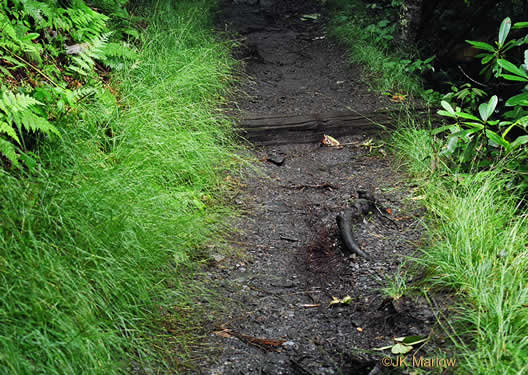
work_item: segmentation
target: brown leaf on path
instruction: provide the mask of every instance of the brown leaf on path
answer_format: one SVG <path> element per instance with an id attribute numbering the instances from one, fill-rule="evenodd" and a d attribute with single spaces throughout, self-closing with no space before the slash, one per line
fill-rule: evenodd
<path id="1" fill-rule="evenodd" d="M 218 336 L 226 338 L 230 338 L 235 337 L 251 345 L 253 345 L 265 350 L 277 351 L 277 347 L 281 346 L 285 342 L 288 340 L 284 339 L 277 339 L 259 338 L 237 332 L 233 330 L 226 328 L 222 330 L 213 332 Z"/>
<path id="2" fill-rule="evenodd" d="M 324 146 L 340 148 L 342 148 L 344 147 L 339 141 L 334 138 L 330 136 L 325 134 L 321 142 Z"/>

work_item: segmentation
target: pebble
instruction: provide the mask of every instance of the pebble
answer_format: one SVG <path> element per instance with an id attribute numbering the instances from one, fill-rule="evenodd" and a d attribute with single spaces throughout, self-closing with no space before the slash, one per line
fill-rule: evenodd
<path id="1" fill-rule="evenodd" d="M 291 341 L 287 341 L 283 343 L 282 346 L 287 349 L 292 349 L 296 346 L 295 342 Z"/>

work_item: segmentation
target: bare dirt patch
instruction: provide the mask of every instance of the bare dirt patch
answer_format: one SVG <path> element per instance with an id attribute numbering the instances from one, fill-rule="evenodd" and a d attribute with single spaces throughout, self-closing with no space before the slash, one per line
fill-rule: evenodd
<path id="1" fill-rule="evenodd" d="M 429 334 L 434 320 L 433 313 L 422 299 L 403 297 L 394 301 L 380 291 L 397 271 L 404 258 L 416 252 L 423 230 L 420 224 L 421 210 L 412 200 L 403 173 L 394 170 L 392 159 L 383 152 L 383 140 L 356 135 L 338 139 L 347 145 L 342 148 L 321 147 L 318 143 L 259 147 L 254 151 L 261 164 L 260 172 L 249 172 L 243 181 L 244 187 L 236 202 L 246 214 L 235 224 L 241 234 L 231 242 L 246 254 L 242 259 L 216 256 L 202 277 L 226 302 L 226 312 L 211 319 L 207 341 L 217 352 L 195 372 L 206 374 L 368 374 L 397 373 L 404 370 L 382 367 L 379 360 L 384 355 L 371 349 L 391 344 L 394 337 Z M 326 37 L 324 31 L 324 17 L 316 3 L 309 1 L 259 1 L 226 2 L 219 17 L 219 26 L 238 32 L 243 42 L 238 57 L 246 61 L 246 71 L 250 78 L 241 85 L 245 93 L 236 104 L 243 114 L 308 113 L 351 108 L 365 113 L 387 106 L 386 98 L 371 93 L 361 81 L 359 68 L 347 65 L 344 51 Z M 369 259 L 348 253 L 342 243 L 335 218 L 353 204 L 360 190 L 373 192 L 380 208 L 353 224 L 355 240 Z M 330 304 L 334 296 L 340 299 L 350 296 L 348 304 Z M 426 345 L 421 353 L 428 355 Z"/>

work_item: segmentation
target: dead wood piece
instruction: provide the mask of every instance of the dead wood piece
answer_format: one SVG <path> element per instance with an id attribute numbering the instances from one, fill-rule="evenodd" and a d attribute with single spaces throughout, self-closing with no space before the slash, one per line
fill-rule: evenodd
<path id="1" fill-rule="evenodd" d="M 396 114 L 389 111 L 371 113 L 364 115 L 352 111 L 342 112 L 312 113 L 299 115 L 292 114 L 274 115 L 258 115 L 244 118 L 239 125 L 247 139 L 258 144 L 290 144 L 319 142 L 325 133 L 334 136 L 339 136 L 361 134 L 375 135 L 394 124 L 392 117 Z"/>
<path id="2" fill-rule="evenodd" d="M 305 308 L 314 308 L 322 306 L 320 305 L 322 304 L 315 303 L 313 304 L 303 304 L 302 307 Z"/>
<path id="3" fill-rule="evenodd" d="M 264 350 L 269 351 L 277 351 L 280 346 L 288 340 L 282 339 L 275 339 L 259 338 L 244 334 L 231 329 L 226 328 L 222 324 L 220 327 L 220 331 L 215 332 L 216 335 L 227 338 L 231 337 L 235 337 L 249 344 L 257 347 Z"/>
<path id="4" fill-rule="evenodd" d="M 360 222 L 364 217 L 370 213 L 378 213 L 380 216 L 389 221 L 397 228 L 399 228 L 398 224 L 391 218 L 384 214 L 383 209 L 378 203 L 373 193 L 368 191 L 358 190 L 358 197 L 351 208 L 347 208 L 342 215 L 338 215 L 336 219 L 345 247 L 351 252 L 364 257 L 369 258 L 368 256 L 359 246 L 353 235 L 352 226 L 353 222 Z"/>
<path id="5" fill-rule="evenodd" d="M 282 236 L 281 234 L 280 239 L 283 240 L 291 242 L 299 242 L 300 240 L 296 238 L 286 237 L 288 236 Z"/>
<path id="6" fill-rule="evenodd" d="M 359 198 L 355 201 L 354 205 L 358 210 L 362 210 L 362 214 L 367 214 L 370 212 L 377 212 L 380 216 L 388 221 L 392 224 L 397 228 L 399 227 L 395 220 L 385 214 L 388 211 L 381 206 L 371 191 L 358 190 L 358 196 Z"/>
<path id="7" fill-rule="evenodd" d="M 283 186 L 281 187 L 292 189 L 304 190 L 306 188 L 319 189 L 323 189 L 328 188 L 326 189 L 332 190 L 332 189 L 336 190 L 339 189 L 335 186 L 327 182 L 324 182 L 324 183 L 316 185 L 309 184 L 305 184 L 289 186 Z"/>
<path id="8" fill-rule="evenodd" d="M 353 216 L 355 216 L 359 219 L 373 211 L 373 201 L 365 199 L 359 198 L 354 201 L 354 205 L 353 207 L 355 210 Z"/>
<path id="9" fill-rule="evenodd" d="M 348 208 L 350 209 L 346 209 L 343 215 L 338 215 L 336 219 L 341 235 L 346 248 L 351 252 L 356 254 L 359 256 L 369 259 L 369 257 L 360 247 L 357 242 L 354 238 L 352 225 L 354 216 L 357 216 L 356 210 Z"/>

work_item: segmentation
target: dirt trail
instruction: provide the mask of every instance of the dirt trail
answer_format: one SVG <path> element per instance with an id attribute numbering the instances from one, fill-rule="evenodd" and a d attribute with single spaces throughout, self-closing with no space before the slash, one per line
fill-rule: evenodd
<path id="1" fill-rule="evenodd" d="M 227 330 L 220 334 L 211 332 L 207 339 L 219 352 L 198 371 L 203 374 L 376 374 L 400 371 L 381 367 L 379 353 L 368 350 L 389 344 L 394 336 L 428 335 L 433 319 L 432 313 L 422 301 L 402 298 L 395 302 L 380 293 L 386 279 L 395 273 L 404 256 L 414 252 L 422 232 L 419 222 L 420 213 L 407 198 L 409 194 L 402 175 L 391 168 L 392 160 L 363 135 L 339 139 L 350 144 L 342 149 L 322 147 L 318 144 L 270 146 L 256 149 L 255 153 L 262 162 L 262 173 L 248 176 L 238 202 L 248 213 L 236 223 L 241 235 L 233 242 L 248 255 L 243 260 L 218 257 L 205 276 L 208 282 L 229 301 L 228 314 L 214 323 L 216 331 Z M 220 22 L 246 38 L 239 53 L 247 62 L 246 70 L 251 79 L 243 84 L 243 90 L 250 96 L 241 98 L 238 105 L 245 114 L 299 113 L 351 109 L 366 112 L 381 108 L 387 100 L 370 93 L 360 81 L 359 68 L 347 66 L 344 51 L 326 38 L 319 7 L 310 1 L 259 1 L 239 1 L 224 4 Z M 344 253 L 335 217 L 352 203 L 359 190 L 370 190 L 375 194 L 382 209 L 390 209 L 392 221 L 376 212 L 355 226 L 355 235 L 361 248 L 371 256 L 371 260 Z M 351 304 L 328 306 L 333 296 L 341 298 L 351 296 Z M 284 163 L 280 166 L 265 159 L 272 159 L 279 163 L 284 157 Z"/>

